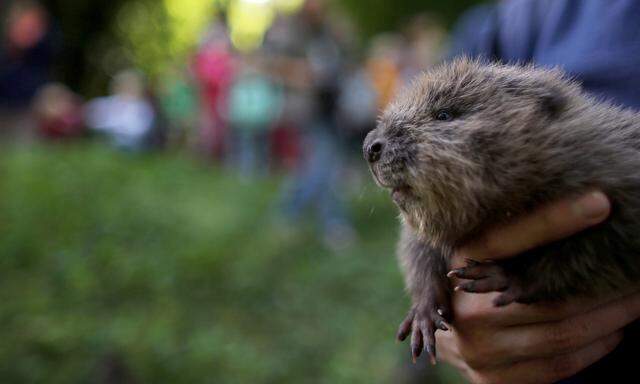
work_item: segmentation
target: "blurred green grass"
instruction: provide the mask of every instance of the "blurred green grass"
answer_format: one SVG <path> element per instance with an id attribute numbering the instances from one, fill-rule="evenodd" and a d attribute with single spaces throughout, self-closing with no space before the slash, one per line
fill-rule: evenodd
<path id="1" fill-rule="evenodd" d="M 286 232 L 271 219 L 280 180 L 247 181 L 180 156 L 163 154 L 139 156 L 119 153 L 83 143 L 79 145 L 2 148 L 0 155 L 0 382 L 96 383 L 110 365 L 124 365 L 123 374 L 144 383 L 393 383 L 409 353 L 407 345 L 395 345 L 392 336 L 408 305 L 394 253 L 397 228 L 394 210 L 387 197 L 369 183 L 351 197 L 350 206 L 360 240 L 345 252 L 331 252 L 305 227 Z"/>

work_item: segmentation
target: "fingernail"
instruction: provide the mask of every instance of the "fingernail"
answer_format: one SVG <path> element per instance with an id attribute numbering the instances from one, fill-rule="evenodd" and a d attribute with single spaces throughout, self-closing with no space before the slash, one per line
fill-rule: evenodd
<path id="1" fill-rule="evenodd" d="M 590 220 L 599 219 L 603 218 L 604 216 L 608 214 L 610 207 L 610 203 L 607 197 L 603 193 L 596 191 L 584 196 L 573 204 L 573 209 L 576 214 Z"/>
<path id="2" fill-rule="evenodd" d="M 435 348 L 432 346 L 427 346 L 426 349 L 427 353 L 428 353 L 431 364 L 434 365 L 436 364 L 436 355 Z"/>
<path id="3" fill-rule="evenodd" d="M 458 271 L 459 270 L 452 270 L 447 273 L 447 277 L 452 278 L 450 277 L 455 277 L 457 275 Z"/>

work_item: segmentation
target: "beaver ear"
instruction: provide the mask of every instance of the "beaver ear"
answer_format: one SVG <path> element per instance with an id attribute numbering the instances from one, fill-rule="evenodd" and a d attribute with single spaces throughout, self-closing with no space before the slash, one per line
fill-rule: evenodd
<path id="1" fill-rule="evenodd" d="M 539 97 L 540 106 L 543 113 L 545 113 L 548 117 L 553 118 L 557 117 L 562 111 L 566 105 L 566 98 L 559 92 L 552 89 L 543 92 Z"/>
<path id="2" fill-rule="evenodd" d="M 561 91 L 552 85 L 541 81 L 526 79 L 509 79 L 505 81 L 505 86 L 504 90 L 508 93 L 520 97 L 533 98 L 534 102 L 537 102 L 538 109 L 547 117 L 554 118 L 558 116 L 566 106 L 567 102 Z"/>

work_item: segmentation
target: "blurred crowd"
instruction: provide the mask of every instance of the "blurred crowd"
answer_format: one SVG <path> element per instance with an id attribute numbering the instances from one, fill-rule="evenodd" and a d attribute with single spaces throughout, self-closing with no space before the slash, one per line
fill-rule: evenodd
<path id="1" fill-rule="evenodd" d="M 242 177 L 251 178 L 284 171 L 288 175 L 277 210 L 284 221 L 294 223 L 312 210 L 322 237 L 332 248 L 347 245 L 356 237 L 342 202 L 343 189 L 350 179 L 349 163 L 359 160 L 361 139 L 374 125 L 378 112 L 411 77 L 440 60 L 445 36 L 444 28 L 429 16 L 420 15 L 409 21 L 401 32 L 378 35 L 363 45 L 349 20 L 327 9 L 321 0 L 308 0 L 298 13 L 278 16 L 265 36 L 260 48 L 251 52 L 237 51 L 231 43 L 223 14 L 216 14 L 188 62 L 175 65 L 162 76 L 151 79 L 137 68 L 127 68 L 114 74 L 105 96 L 86 100 L 50 75 L 62 40 L 54 22 L 44 7 L 31 0 L 15 1 L 5 13 L 0 50 L 0 138 L 4 141 L 45 139 L 58 141 L 97 137 L 119 149 L 132 152 L 178 148 L 196 151 L 206 158 L 237 171 Z"/>

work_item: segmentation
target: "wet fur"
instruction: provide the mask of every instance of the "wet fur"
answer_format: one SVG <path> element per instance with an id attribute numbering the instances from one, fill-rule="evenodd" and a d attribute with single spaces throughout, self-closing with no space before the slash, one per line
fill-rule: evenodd
<path id="1" fill-rule="evenodd" d="M 461 59 L 436 68 L 418 77 L 382 114 L 378 127 L 365 139 L 365 149 L 375 139 L 385 140 L 385 147 L 380 160 L 370 165 L 374 176 L 381 186 L 402 192 L 394 195 L 402 215 L 403 234 L 399 248 L 399 256 L 414 307 L 422 307 L 427 319 L 433 311 L 424 301 L 433 302 L 447 283 L 440 275 L 447 267 L 447 256 L 456 247 L 490 227 L 507 222 L 512 217 L 526 213 L 543 204 L 596 189 L 604 191 L 612 201 L 612 213 L 606 222 L 573 236 L 500 263 L 506 274 L 520 286 L 518 302 L 555 301 L 578 295 L 598 295 L 637 283 L 640 273 L 640 114 L 591 97 L 559 70 L 542 69 L 531 66 L 511 66 Z M 435 115 L 444 109 L 453 115 L 452 121 L 438 121 Z M 438 298 L 438 307 L 448 308 L 448 300 Z"/>

